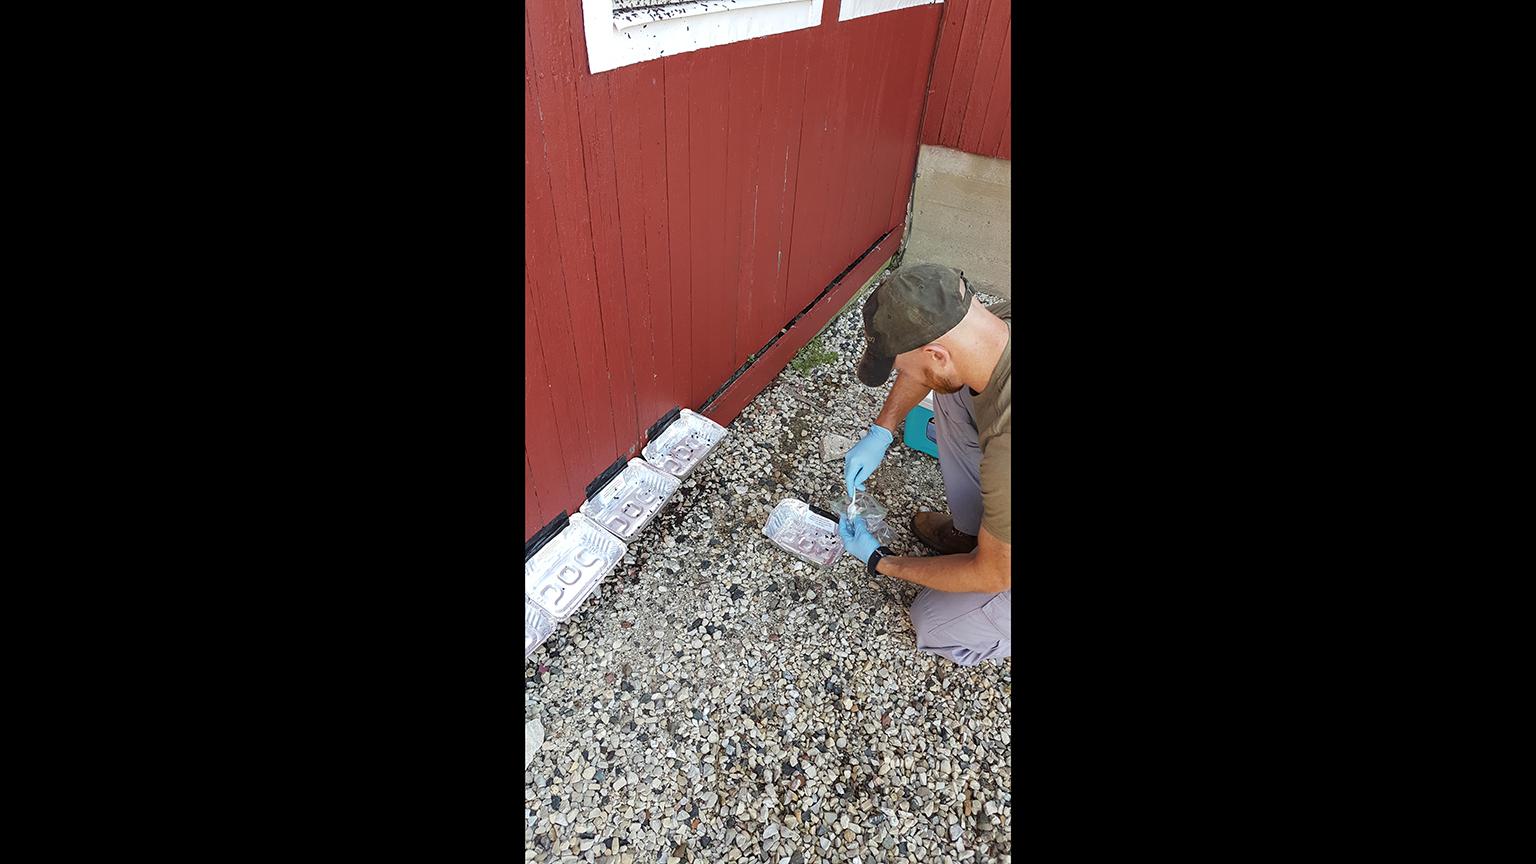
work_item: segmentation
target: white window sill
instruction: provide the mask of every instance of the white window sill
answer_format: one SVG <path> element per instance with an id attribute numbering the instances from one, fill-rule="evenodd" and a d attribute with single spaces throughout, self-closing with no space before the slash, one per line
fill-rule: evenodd
<path id="1" fill-rule="evenodd" d="M 582 0 L 589 72 L 596 74 L 629 65 L 726 44 L 818 26 L 821 19 L 823 0 L 697 0 L 663 7 L 615 9 L 612 0 Z"/>
<path id="2" fill-rule="evenodd" d="M 839 21 L 844 21 L 876 14 L 924 5 L 928 5 L 943 2 L 943 0 L 842 0 L 839 9 Z"/>
<path id="3" fill-rule="evenodd" d="M 685 18 L 719 12 L 725 12 L 762 6 L 798 2 L 802 0 L 698 0 L 659 8 L 652 7 L 625 10 L 621 9 L 614 11 L 614 27 L 621 30 L 654 22 Z"/>

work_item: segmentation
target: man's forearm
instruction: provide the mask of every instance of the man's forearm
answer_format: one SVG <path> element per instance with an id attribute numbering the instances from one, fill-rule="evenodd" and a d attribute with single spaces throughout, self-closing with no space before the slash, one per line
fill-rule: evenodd
<path id="1" fill-rule="evenodd" d="M 878 573 L 945 592 L 997 593 L 1010 587 L 1001 579 L 983 569 L 976 552 L 930 557 L 882 557 L 876 568 Z"/>
<path id="2" fill-rule="evenodd" d="M 879 414 L 874 422 L 890 431 L 895 438 L 898 434 L 898 426 L 907 415 L 929 393 L 929 388 L 911 376 L 897 372 L 897 378 Z"/>

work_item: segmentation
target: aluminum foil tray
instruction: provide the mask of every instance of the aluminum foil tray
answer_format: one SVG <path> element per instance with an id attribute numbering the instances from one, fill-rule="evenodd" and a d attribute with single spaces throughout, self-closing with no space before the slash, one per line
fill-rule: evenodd
<path id="1" fill-rule="evenodd" d="M 762 532 L 776 545 L 797 558 L 819 567 L 828 567 L 844 552 L 835 517 L 798 499 L 788 498 L 780 502 L 770 514 Z"/>
<path id="2" fill-rule="evenodd" d="M 557 623 L 543 610 L 525 596 L 525 660 L 551 635 Z"/>
<path id="3" fill-rule="evenodd" d="M 703 416 L 687 409 L 682 409 L 676 419 L 643 448 L 642 455 L 648 463 L 677 478 L 684 478 L 707 457 L 726 435 L 725 428 Z"/>
<path id="4" fill-rule="evenodd" d="M 525 563 L 525 595 L 558 622 L 566 621 L 597 587 L 602 578 L 613 569 L 624 553 L 626 545 L 579 512 L 570 516 L 568 524 Z"/>
<path id="5" fill-rule="evenodd" d="M 656 468 L 639 458 L 631 458 L 623 470 L 580 507 L 579 512 L 627 543 L 632 542 L 682 484 L 679 479 Z"/>

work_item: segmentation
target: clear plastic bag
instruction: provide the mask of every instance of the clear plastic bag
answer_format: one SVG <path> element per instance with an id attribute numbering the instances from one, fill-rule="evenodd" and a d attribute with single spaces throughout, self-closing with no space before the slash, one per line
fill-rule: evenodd
<path id="1" fill-rule="evenodd" d="M 888 545 L 895 540 L 895 532 L 886 521 L 887 511 L 879 502 L 866 492 L 861 491 L 856 494 L 855 499 L 845 505 L 841 515 L 851 519 L 857 517 L 863 519 L 870 532 L 881 545 Z"/>

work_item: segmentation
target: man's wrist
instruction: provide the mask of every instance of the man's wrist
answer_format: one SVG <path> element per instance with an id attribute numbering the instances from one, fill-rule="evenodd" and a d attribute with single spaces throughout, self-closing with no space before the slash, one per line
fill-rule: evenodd
<path id="1" fill-rule="evenodd" d="M 870 575 L 874 575 L 879 574 L 879 565 L 894 554 L 888 547 L 882 545 L 877 547 L 871 554 L 867 566 L 867 570 Z"/>

